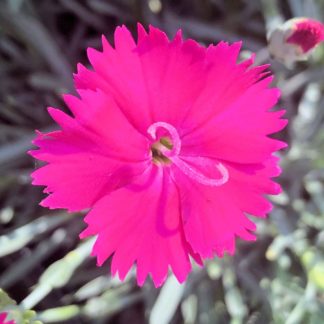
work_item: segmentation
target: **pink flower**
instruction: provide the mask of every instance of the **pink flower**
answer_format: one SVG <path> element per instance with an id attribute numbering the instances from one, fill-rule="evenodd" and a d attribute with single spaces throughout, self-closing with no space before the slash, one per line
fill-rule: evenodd
<path id="1" fill-rule="evenodd" d="M 33 184 L 46 186 L 47 197 L 40 204 L 50 208 L 64 208 L 75 211 L 91 208 L 84 221 L 89 225 L 81 234 L 81 238 L 98 235 L 93 251 L 100 267 L 112 254 L 111 271 L 123 280 L 133 263 L 137 263 L 137 280 L 141 286 L 149 273 L 157 287 L 164 282 L 170 267 L 180 282 L 184 281 L 191 269 L 190 257 L 202 265 L 202 259 L 234 253 L 236 236 L 253 242 L 255 225 L 246 214 L 265 217 L 272 205 L 265 199 L 264 194 L 278 194 L 281 187 L 270 179 L 279 175 L 278 158 L 272 154 L 287 145 L 267 136 L 284 128 L 286 120 L 279 119 L 285 111 L 270 111 L 279 98 L 279 89 L 269 88 L 272 78 L 266 70 L 268 66 L 251 67 L 253 57 L 239 64 L 236 63 L 241 43 L 230 45 L 224 42 L 206 48 L 191 40 L 183 41 L 180 30 L 171 42 L 161 30 L 150 27 L 148 35 L 140 24 L 136 43 L 126 27 L 117 27 L 115 34 L 115 49 L 103 37 L 103 53 L 89 47 L 88 56 L 94 71 L 79 65 L 75 83 L 80 98 L 67 94 L 63 98 L 73 114 L 73 118 L 57 109 L 48 108 L 50 114 L 62 129 L 46 134 L 39 133 L 34 143 L 40 148 L 30 153 L 36 158 L 49 163 L 33 173 Z"/>
<path id="2" fill-rule="evenodd" d="M 16 323 L 12 320 L 10 321 L 6 321 L 6 318 L 8 314 L 7 312 L 2 312 L 4 313 L 0 313 L 0 324 L 14 324 Z"/>
<path id="3" fill-rule="evenodd" d="M 322 42 L 324 41 L 324 26 L 321 22 L 308 18 L 294 18 L 289 20 L 277 28 L 271 33 L 269 41 L 269 52 L 277 59 L 290 66 L 293 62 L 307 59 L 312 49 Z"/>

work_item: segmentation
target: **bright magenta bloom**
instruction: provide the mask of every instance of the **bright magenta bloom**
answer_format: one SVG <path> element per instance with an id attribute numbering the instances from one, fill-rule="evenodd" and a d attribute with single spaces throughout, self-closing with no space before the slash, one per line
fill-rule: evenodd
<path id="1" fill-rule="evenodd" d="M 245 214 L 265 217 L 272 205 L 264 198 L 264 194 L 278 194 L 281 187 L 270 179 L 279 174 L 278 159 L 272 153 L 284 147 L 285 143 L 266 136 L 281 130 L 287 122 L 280 118 L 285 111 L 270 111 L 278 99 L 280 90 L 268 87 L 273 77 L 268 77 L 267 66 L 250 68 L 254 58 L 236 64 L 241 44 L 228 45 L 224 41 L 206 48 L 191 40 L 183 41 L 180 30 L 171 42 L 161 30 L 150 27 L 148 35 L 139 24 L 137 44 L 126 27 L 116 28 L 114 49 L 103 37 L 103 53 L 89 47 L 88 56 L 94 70 L 93 72 L 80 65 L 74 81 L 80 98 L 70 95 L 63 97 L 74 116 L 69 116 L 60 110 L 49 108 L 49 113 L 62 129 L 46 134 L 39 133 L 34 143 L 40 148 L 31 155 L 49 163 L 33 173 L 33 184 L 46 186 L 45 192 L 50 195 L 40 204 L 50 208 L 67 208 L 70 212 L 91 208 L 84 220 L 89 226 L 80 236 L 98 235 L 93 251 L 100 266 L 112 255 L 112 274 L 118 273 L 121 280 L 125 277 L 133 263 L 137 264 L 137 281 L 141 286 L 149 273 L 157 287 L 163 283 L 170 267 L 180 282 L 184 281 L 191 269 L 190 256 L 200 265 L 203 259 L 234 252 L 236 236 L 253 241 L 255 225 Z"/>
<path id="2" fill-rule="evenodd" d="M 14 324 L 16 323 L 12 320 L 10 321 L 6 321 L 6 318 L 8 314 L 7 312 L 2 312 L 4 313 L 0 313 L 0 324 Z"/>

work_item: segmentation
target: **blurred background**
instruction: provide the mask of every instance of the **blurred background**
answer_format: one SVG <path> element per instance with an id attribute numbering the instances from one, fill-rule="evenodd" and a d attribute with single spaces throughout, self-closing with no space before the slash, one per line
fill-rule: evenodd
<path id="1" fill-rule="evenodd" d="M 266 37 L 269 30 L 293 17 L 306 16 L 323 21 L 324 7 L 323 0 L 124 0 L 0 0 L 0 289 L 0 313 L 6 309 L 17 323 L 132 323 L 169 323 L 203 324 L 216 323 L 285 323 L 290 324 L 301 323 L 324 324 L 324 96 L 324 48 L 319 46 L 308 61 L 300 62 L 289 68 L 269 57 Z M 90 46 L 100 49 L 101 34 L 105 34 L 111 42 L 116 25 L 125 24 L 134 32 L 138 20 L 145 26 L 152 24 L 163 29 L 172 38 L 178 28 L 182 28 L 185 37 L 195 39 L 203 44 L 216 43 L 220 40 L 234 41 L 243 40 L 242 59 L 252 52 L 256 52 L 256 64 L 270 63 L 278 85 L 283 92 L 279 107 L 285 107 L 290 124 L 279 136 L 289 143 L 289 149 L 281 153 L 283 173 L 279 180 L 284 190 L 280 196 L 271 198 L 276 205 L 268 219 L 258 221 L 258 242 L 251 244 L 238 242 L 236 256 L 208 261 L 203 269 L 195 268 L 184 285 L 178 285 L 172 276 L 161 289 L 155 289 L 150 280 L 141 288 L 136 287 L 133 271 L 123 283 L 111 277 L 109 261 L 101 268 L 97 268 L 95 260 L 89 256 L 93 240 L 80 242 L 78 234 L 84 227 L 81 214 L 68 214 L 63 211 L 50 211 L 37 205 L 43 196 L 42 189 L 30 185 L 30 173 L 38 166 L 26 153 L 30 148 L 35 129 L 45 131 L 54 127 L 46 111 L 46 106 L 63 107 L 61 93 L 72 92 L 72 73 L 76 71 L 77 61 L 87 65 L 86 48 Z"/>

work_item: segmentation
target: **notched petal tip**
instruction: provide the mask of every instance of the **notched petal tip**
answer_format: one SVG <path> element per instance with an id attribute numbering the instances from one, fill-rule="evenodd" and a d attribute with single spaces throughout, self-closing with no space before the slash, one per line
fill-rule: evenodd
<path id="1" fill-rule="evenodd" d="M 61 110 L 53 107 L 47 107 L 47 110 L 50 115 L 54 120 L 55 121 L 56 121 L 55 119 L 57 116 L 58 115 L 61 113 L 64 113 Z"/>
<path id="2" fill-rule="evenodd" d="M 39 205 L 45 208 L 53 209 L 54 207 L 51 206 L 51 203 L 47 202 L 50 200 L 47 198 L 51 196 L 49 196 L 47 197 L 40 202 Z M 35 184 L 34 182 L 33 184 Z"/>
<path id="3" fill-rule="evenodd" d="M 275 151 L 283 150 L 284 149 L 288 148 L 288 143 L 284 142 L 280 140 L 274 140 L 276 144 L 276 147 Z"/>
<path id="4" fill-rule="evenodd" d="M 39 147 L 40 142 L 43 138 L 45 134 L 44 134 L 40 131 L 39 130 L 35 130 L 36 137 L 30 142 L 34 145 L 34 146 Z M 38 150 L 33 149 L 26 152 L 30 155 L 33 156 L 32 153 L 33 155 L 35 151 L 37 152 Z"/>
<path id="5" fill-rule="evenodd" d="M 177 43 L 182 43 L 183 40 L 182 29 L 178 29 L 173 40 L 174 43 L 179 44 Z"/>
<path id="6" fill-rule="evenodd" d="M 169 43 L 169 39 L 166 33 L 150 24 L 149 27 L 149 36 L 150 38 L 156 45 L 161 44 L 161 45 Z"/>
<path id="7" fill-rule="evenodd" d="M 270 75 L 263 78 L 259 81 L 258 82 L 259 85 L 265 89 L 270 87 L 272 82 L 273 82 L 274 78 L 274 75 Z M 260 67 L 255 67 L 258 68 Z M 266 67 L 263 69 L 264 70 Z"/>
<path id="8" fill-rule="evenodd" d="M 146 278 L 139 278 L 137 275 L 137 283 L 139 287 L 143 287 L 144 284 L 146 280 Z"/>
<path id="9" fill-rule="evenodd" d="M 51 107 L 48 107 L 47 110 L 52 119 L 63 129 L 67 129 L 71 128 L 74 123 L 74 119 L 62 111 L 62 110 Z"/>
<path id="10" fill-rule="evenodd" d="M 82 239 L 86 238 L 94 234 L 94 232 L 93 234 L 89 227 L 88 227 L 82 231 L 79 235 L 79 238 Z"/>
<path id="11" fill-rule="evenodd" d="M 200 253 L 194 253 L 193 250 L 190 254 L 191 259 L 195 262 L 197 266 L 201 268 L 204 267 L 204 262 L 203 258 L 198 254 Z M 191 268 L 191 262 L 190 264 L 190 270 Z M 188 277 L 186 276 L 190 273 L 188 272 L 189 273 L 185 276 Z"/>
<path id="12" fill-rule="evenodd" d="M 99 51 L 91 47 L 88 47 L 87 50 L 86 49 L 88 59 L 92 66 L 95 67 L 100 60 L 103 54 Z"/>
<path id="13" fill-rule="evenodd" d="M 275 94 L 277 100 L 279 100 L 281 96 L 282 91 L 280 90 L 282 89 L 276 88 L 271 88 L 272 90 Z M 281 112 L 283 112 L 282 114 L 283 116 L 286 112 L 286 110 L 281 110 Z"/>
<path id="14" fill-rule="evenodd" d="M 159 288 L 160 287 L 164 284 L 168 277 L 168 273 L 167 273 L 162 277 L 154 278 L 152 275 L 152 280 L 154 284 L 155 288 Z"/>
<path id="15" fill-rule="evenodd" d="M 249 230 L 245 229 L 241 229 L 240 231 L 236 232 L 236 235 L 242 239 L 246 241 L 253 242 L 255 242 L 257 239 L 256 235 L 250 232 Z"/>
<path id="16" fill-rule="evenodd" d="M 137 23 L 137 31 L 138 39 L 137 37 L 138 43 L 140 42 L 147 37 L 148 34 L 147 33 L 145 29 L 141 23 Z"/>
<path id="17" fill-rule="evenodd" d="M 229 44 L 230 51 L 231 49 L 231 54 L 235 61 L 236 62 L 238 58 L 240 51 L 242 47 L 243 42 L 242 41 L 239 41 L 235 42 L 230 45 Z"/>
<path id="18" fill-rule="evenodd" d="M 160 287 L 164 284 L 167 279 L 169 274 L 168 271 L 163 275 L 162 276 L 160 275 L 156 276 L 153 274 L 152 273 L 140 274 L 137 272 L 136 280 L 139 287 L 143 287 L 145 283 L 148 279 L 149 276 L 153 283 L 155 288 L 159 288 Z M 181 283 L 184 281 L 181 281 L 176 277 L 179 283 Z"/>
<path id="19" fill-rule="evenodd" d="M 87 69 L 82 63 L 77 63 L 76 73 L 73 73 L 73 76 L 74 80 L 78 78 L 79 77 L 81 76 L 79 75 L 83 73 L 88 70 Z"/>
<path id="20" fill-rule="evenodd" d="M 251 56 L 245 60 L 242 61 L 239 65 L 246 69 L 250 68 L 254 63 L 256 55 L 255 53 L 251 53 Z"/>
<path id="21" fill-rule="evenodd" d="M 282 193 L 283 190 L 282 189 L 281 185 L 275 182 L 273 182 L 273 193 L 271 194 L 275 195 L 279 195 L 278 194 Z M 272 211 L 273 207 L 272 205 L 272 207 L 268 212 L 268 213 Z M 281 169 L 279 168 L 280 171 L 279 174 L 281 173 Z"/>
<path id="22" fill-rule="evenodd" d="M 184 283 L 187 279 L 192 269 L 191 263 L 189 260 L 189 267 L 187 268 L 183 268 L 179 271 L 178 269 L 174 269 L 171 265 L 172 272 L 175 277 L 180 284 Z M 202 266 L 199 264 L 197 265 L 201 268 Z"/>
<path id="23" fill-rule="evenodd" d="M 240 51 L 243 44 L 243 41 L 241 40 L 234 42 L 233 43 L 229 45 L 232 49 L 236 49 L 234 50 L 239 52 Z"/>
<path id="24" fill-rule="evenodd" d="M 30 156 L 34 158 L 35 158 L 35 155 L 37 155 L 37 151 L 39 150 L 28 150 L 26 153 Z M 32 143 L 35 144 L 33 143 L 34 141 L 33 139 Z"/>
<path id="25" fill-rule="evenodd" d="M 100 267 L 106 262 L 109 257 L 104 257 L 103 259 L 100 255 L 100 254 L 97 253 L 97 254 L 93 252 L 92 256 L 97 257 L 97 263 L 96 263 L 98 267 Z"/>
<path id="26" fill-rule="evenodd" d="M 131 33 L 128 28 L 124 25 L 117 27 L 114 34 L 114 45 L 117 52 L 128 52 L 132 50 L 136 47 L 136 44 Z"/>

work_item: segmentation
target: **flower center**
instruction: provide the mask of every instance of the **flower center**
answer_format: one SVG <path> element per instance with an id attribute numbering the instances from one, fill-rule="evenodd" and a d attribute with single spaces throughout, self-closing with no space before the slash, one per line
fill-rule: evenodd
<path id="1" fill-rule="evenodd" d="M 163 152 L 165 149 L 171 150 L 173 147 L 173 145 L 170 138 L 168 137 L 161 137 L 158 141 L 154 142 L 151 146 L 151 150 L 153 163 L 158 164 L 171 164 L 172 162 L 168 157 L 163 154 Z"/>
<path id="2" fill-rule="evenodd" d="M 154 142 L 151 146 L 152 161 L 156 164 L 163 165 L 175 164 L 183 173 L 192 179 L 201 184 L 209 186 L 220 186 L 226 183 L 230 177 L 227 169 L 221 162 L 209 158 L 197 156 L 188 156 L 182 157 L 180 156 L 181 146 L 181 139 L 176 129 L 171 125 L 165 122 L 155 122 L 146 130 Z M 208 176 L 201 171 L 212 167 L 213 174 Z M 216 170 L 216 176 L 213 175 Z"/>
<path id="3" fill-rule="evenodd" d="M 176 156 L 180 153 L 181 145 L 181 141 L 177 131 L 173 126 L 167 123 L 163 122 L 156 122 L 149 127 L 147 131 L 155 142 L 151 146 L 151 150 L 153 162 L 157 164 L 172 164 L 172 157 Z"/>

